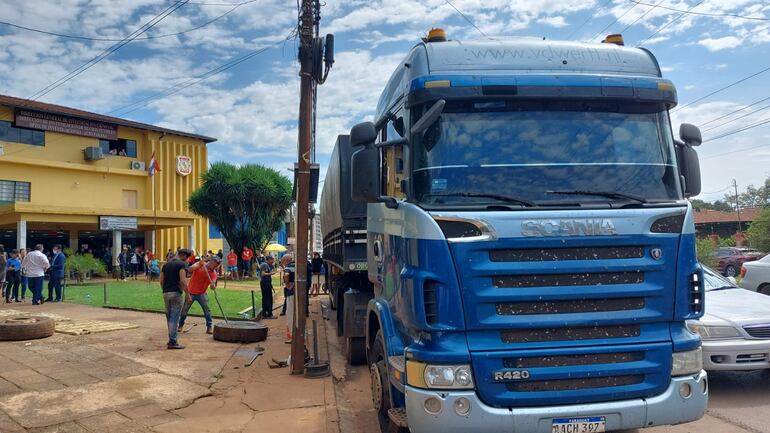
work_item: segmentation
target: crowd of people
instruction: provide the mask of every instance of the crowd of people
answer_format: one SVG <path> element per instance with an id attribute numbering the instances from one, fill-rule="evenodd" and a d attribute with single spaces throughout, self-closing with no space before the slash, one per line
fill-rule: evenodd
<path id="1" fill-rule="evenodd" d="M 210 251 L 198 258 L 192 250 L 180 248 L 176 252 L 168 251 L 166 261 L 160 272 L 160 283 L 164 300 L 168 330 L 167 349 L 181 349 L 185 347 L 178 342 L 178 334 L 183 328 L 190 308 L 196 301 L 204 312 L 207 333 L 213 334 L 212 316 L 208 299 L 208 289 L 216 290 L 218 277 L 228 273 L 239 279 L 252 277 L 251 270 L 253 266 L 259 278 L 262 304 L 258 317 L 265 319 L 275 319 L 273 301 L 274 290 L 273 277 L 280 272 L 273 256 L 262 253 L 255 255 L 251 249 L 245 246 L 241 252 L 242 265 L 238 267 L 238 254 L 232 250 L 228 253 L 225 263 L 221 250 L 216 254 Z M 281 315 L 293 314 L 292 308 L 295 291 L 295 263 L 291 254 L 281 256 L 280 266 L 283 270 L 283 279 L 282 283 L 284 298 Z M 308 278 L 306 292 L 309 299 L 313 282 L 317 288 L 318 283 L 313 281 L 312 275 L 320 275 L 323 269 L 323 261 L 317 252 L 312 259 L 307 261 Z"/>
<path id="2" fill-rule="evenodd" d="M 3 297 L 6 303 L 18 303 L 25 302 L 28 289 L 31 293 L 31 303 L 36 306 L 46 302 L 62 302 L 62 284 L 65 274 L 65 268 L 66 258 L 60 245 L 56 244 L 46 255 L 43 244 L 38 244 L 32 249 L 14 249 L 6 252 L 4 246 L 0 244 L 0 283 L 2 287 Z M 47 272 L 49 276 L 47 297 L 44 298 L 44 280 Z"/>

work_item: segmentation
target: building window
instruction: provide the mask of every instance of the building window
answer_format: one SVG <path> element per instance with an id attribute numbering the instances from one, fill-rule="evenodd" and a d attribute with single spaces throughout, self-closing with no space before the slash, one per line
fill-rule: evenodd
<path id="1" fill-rule="evenodd" d="M 100 139 L 99 143 L 103 153 L 107 154 L 137 158 L 137 145 L 135 140 L 132 140 L 120 138 L 116 140 L 110 140 Z"/>
<path id="2" fill-rule="evenodd" d="M 136 190 L 122 190 L 122 204 L 124 209 L 138 209 L 138 194 Z"/>
<path id="3" fill-rule="evenodd" d="M 0 180 L 0 202 L 30 202 L 30 182 L 4 180 Z"/>
<path id="4" fill-rule="evenodd" d="M 4 121 L 0 121 L 0 141 L 19 143 L 40 146 L 45 146 L 45 132 L 41 130 L 30 129 L 13 126 L 12 122 Z"/>

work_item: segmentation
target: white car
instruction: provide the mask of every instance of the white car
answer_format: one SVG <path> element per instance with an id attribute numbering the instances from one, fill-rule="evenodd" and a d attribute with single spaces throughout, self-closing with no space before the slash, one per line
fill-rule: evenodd
<path id="1" fill-rule="evenodd" d="M 704 266 L 705 302 L 705 314 L 701 319 L 687 322 L 688 329 L 701 335 L 703 342 L 702 347 L 704 369 L 712 371 L 723 370 L 754 370 L 770 368 L 770 297 L 737 287 L 734 283 L 712 270 Z"/>
<path id="2" fill-rule="evenodd" d="M 740 285 L 746 289 L 756 291 L 765 295 L 770 295 L 770 254 L 769 254 L 759 260 L 743 263 L 741 270 L 741 275 L 742 279 Z"/>

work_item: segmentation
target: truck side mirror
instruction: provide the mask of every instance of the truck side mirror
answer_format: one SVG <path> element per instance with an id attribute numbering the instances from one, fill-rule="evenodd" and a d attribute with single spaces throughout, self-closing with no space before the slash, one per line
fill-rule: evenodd
<path id="1" fill-rule="evenodd" d="M 374 143 L 377 136 L 376 128 L 372 122 L 365 122 L 354 126 L 351 130 L 350 136 L 351 144 L 353 151 L 351 165 L 351 196 L 354 201 L 369 203 L 377 202 L 380 195 L 380 150 L 376 148 Z"/>
<path id="2" fill-rule="evenodd" d="M 679 135 L 681 140 L 688 146 L 699 146 L 702 142 L 702 135 L 698 127 L 694 125 L 686 123 L 682 123 L 680 127 Z"/>
<path id="3" fill-rule="evenodd" d="M 688 146 L 683 146 L 681 149 L 681 165 L 680 169 L 685 181 L 685 197 L 691 197 L 699 195 L 701 191 L 701 177 L 699 161 L 697 151 Z"/>

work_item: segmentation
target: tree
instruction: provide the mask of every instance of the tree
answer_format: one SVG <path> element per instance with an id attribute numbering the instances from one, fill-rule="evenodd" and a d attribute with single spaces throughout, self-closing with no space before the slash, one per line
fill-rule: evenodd
<path id="1" fill-rule="evenodd" d="M 741 208 L 770 207 L 770 177 L 764 181 L 764 185 L 757 187 L 750 185 L 746 187 L 745 191 L 738 194 L 738 202 Z M 724 201 L 728 202 L 735 210 L 735 194 L 729 193 L 724 195 Z"/>
<path id="2" fill-rule="evenodd" d="M 716 210 L 726 212 L 730 212 L 734 211 L 734 207 L 730 204 L 726 202 L 719 200 L 712 202 L 708 202 L 698 199 L 692 199 L 691 202 L 693 207 L 696 211 L 707 210 Z"/>
<path id="3" fill-rule="evenodd" d="M 770 208 L 766 208 L 761 211 L 759 216 L 753 221 L 746 232 L 751 246 L 762 251 L 770 251 Z"/>
<path id="4" fill-rule="evenodd" d="M 230 246 L 236 251 L 241 251 L 245 245 L 257 251 L 264 248 L 274 232 L 281 227 L 292 204 L 292 185 L 288 179 L 275 170 L 256 164 L 249 164 L 238 167 L 223 161 L 211 165 L 208 171 L 202 174 L 202 186 L 192 193 L 189 199 L 189 205 L 192 212 L 206 218 L 220 230 Z"/>

